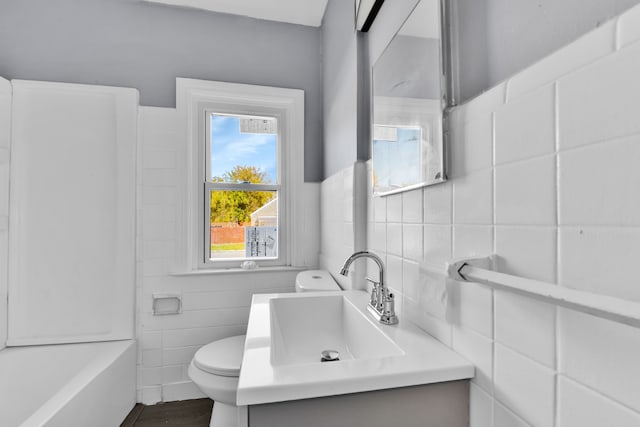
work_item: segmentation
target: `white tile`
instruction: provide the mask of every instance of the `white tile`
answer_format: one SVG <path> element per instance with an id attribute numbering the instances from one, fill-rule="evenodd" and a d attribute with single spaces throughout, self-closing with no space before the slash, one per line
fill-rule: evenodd
<path id="1" fill-rule="evenodd" d="M 143 244 L 143 260 L 162 259 L 170 259 L 174 256 L 175 244 L 171 241 L 144 241 Z"/>
<path id="2" fill-rule="evenodd" d="M 427 333 L 446 345 L 450 347 L 452 346 L 452 325 L 446 321 L 431 315 L 425 311 L 419 302 L 405 297 L 403 300 L 403 309 L 401 321 L 409 321 L 415 324 Z"/>
<path id="3" fill-rule="evenodd" d="M 156 386 L 142 387 L 141 394 L 141 403 L 148 405 L 153 405 L 157 403 L 162 401 L 162 386 Z"/>
<path id="4" fill-rule="evenodd" d="M 387 285 L 392 289 L 394 293 L 399 294 L 403 294 L 403 262 L 402 258 L 388 254 L 386 266 L 387 268 L 386 277 Z"/>
<path id="5" fill-rule="evenodd" d="M 418 263 L 411 261 L 403 260 L 402 266 L 403 270 L 403 283 L 402 288 L 403 294 L 409 298 L 418 299 L 419 295 L 419 290 L 421 286 L 420 268 Z"/>
<path id="6" fill-rule="evenodd" d="M 177 166 L 177 154 L 176 150 L 145 149 L 142 155 L 142 164 L 144 169 L 175 169 Z"/>
<path id="7" fill-rule="evenodd" d="M 163 385 L 162 389 L 163 401 L 166 402 L 203 398 L 207 397 L 194 383 L 190 381 L 175 383 Z"/>
<path id="8" fill-rule="evenodd" d="M 383 253 L 387 251 L 386 239 L 387 227 L 386 223 L 376 223 L 371 224 L 372 231 L 371 235 L 371 239 L 369 245 L 373 250 L 379 252 L 383 252 Z"/>
<path id="9" fill-rule="evenodd" d="M 451 181 L 440 184 L 429 186 L 424 188 L 424 224 L 452 224 L 452 211 L 453 185 Z"/>
<path id="10" fill-rule="evenodd" d="M 466 358 L 475 365 L 475 375 L 472 381 L 487 392 L 491 393 L 493 386 L 492 380 L 493 376 L 493 346 L 491 340 L 473 332 L 459 327 L 453 327 L 453 349 Z"/>
<path id="11" fill-rule="evenodd" d="M 494 406 L 494 421 L 495 419 L 494 427 L 531 427 L 531 425 L 527 423 L 521 418 L 511 411 L 500 404 L 496 402 Z"/>
<path id="12" fill-rule="evenodd" d="M 143 368 L 140 370 L 141 374 L 141 383 L 144 387 L 162 384 L 162 369 L 158 367 L 153 368 Z"/>
<path id="13" fill-rule="evenodd" d="M 186 380 L 184 374 L 185 368 L 184 370 L 185 365 L 174 365 L 172 366 L 166 366 L 162 368 L 162 383 L 165 384 L 179 382 Z"/>
<path id="14" fill-rule="evenodd" d="M 387 223 L 387 252 L 394 255 L 398 256 L 402 256 L 403 242 L 402 223 Z"/>
<path id="15" fill-rule="evenodd" d="M 252 292 L 245 290 L 239 290 L 235 291 L 222 291 L 200 292 L 182 292 L 182 307 L 184 311 L 220 308 L 251 307 Z"/>
<path id="16" fill-rule="evenodd" d="M 451 133 L 450 147 L 451 157 L 451 169 L 449 173 L 450 177 L 460 177 L 479 170 L 491 168 L 493 159 L 493 116 L 491 112 L 486 112 L 473 120 L 465 123 L 460 126 L 452 128 Z"/>
<path id="17" fill-rule="evenodd" d="M 507 88 L 507 100 L 511 100 L 523 94 L 536 89 L 592 62 L 612 52 L 615 47 L 615 21 L 610 21 L 581 37 L 577 40 L 555 52 L 517 74 L 508 81 Z"/>
<path id="18" fill-rule="evenodd" d="M 154 187 L 158 186 L 162 187 L 171 186 L 178 186 L 177 169 L 144 169 L 142 172 L 142 183 L 144 187 Z"/>
<path id="19" fill-rule="evenodd" d="M 487 427 L 493 425 L 493 398 L 480 388 L 473 384 L 470 384 L 470 427 Z"/>
<path id="20" fill-rule="evenodd" d="M 142 363 L 144 367 L 149 368 L 154 367 L 158 367 L 162 365 L 162 349 L 153 349 L 151 350 L 142 350 Z"/>
<path id="21" fill-rule="evenodd" d="M 624 47 L 636 41 L 640 40 L 640 6 L 635 6 L 621 15 L 618 20 L 618 39 L 620 47 Z"/>
<path id="22" fill-rule="evenodd" d="M 555 325 L 555 306 L 546 304 L 527 297 L 516 295 L 512 293 L 495 290 L 495 340 L 552 369 L 556 368 Z"/>
<path id="23" fill-rule="evenodd" d="M 494 336 L 493 331 L 493 292 L 490 288 L 474 283 L 451 281 L 449 287 L 449 295 L 452 310 L 451 319 L 454 323 L 473 330 L 486 337 L 491 338 Z"/>
<path id="24" fill-rule="evenodd" d="M 619 228 L 607 227 L 603 228 L 585 227 L 561 227 L 559 234 L 559 247 L 561 263 L 559 273 L 559 280 L 562 285 L 595 293 L 640 301 L 640 288 L 632 278 L 637 276 L 636 270 L 640 254 L 640 227 L 629 227 Z"/>
<path id="25" fill-rule="evenodd" d="M 144 227 L 145 226 L 150 223 L 163 223 L 162 225 L 170 230 L 160 233 L 163 235 L 169 235 L 176 230 L 170 228 L 168 223 L 174 223 L 177 218 L 177 210 L 175 205 L 146 205 L 141 208 L 142 216 L 141 221 Z"/>
<path id="26" fill-rule="evenodd" d="M 395 195 L 386 196 L 385 198 L 387 202 L 387 212 L 386 217 L 388 222 L 402 222 L 402 194 L 393 194 Z"/>
<path id="27" fill-rule="evenodd" d="M 556 227 L 495 226 L 495 242 L 498 271 L 508 274 L 552 283 L 556 283 L 557 237 Z"/>
<path id="28" fill-rule="evenodd" d="M 640 413 L 632 411 L 600 394 L 560 375 L 559 382 L 558 427 L 591 427 L 614 426 L 640 426 Z"/>
<path id="29" fill-rule="evenodd" d="M 640 44 L 636 43 L 605 58 L 576 73 L 570 75 L 560 80 L 558 88 L 559 94 L 559 145 L 561 149 L 625 136 L 640 132 L 640 122 L 637 118 L 637 100 L 640 96 L 640 81 L 637 77 L 640 58 Z"/>
<path id="30" fill-rule="evenodd" d="M 559 309 L 559 372 L 564 374 L 635 410 L 640 412 L 640 388 L 637 383 L 640 378 L 640 365 L 637 358 L 640 353 L 640 329 L 566 309 Z"/>
<path id="31" fill-rule="evenodd" d="M 142 274 L 144 277 L 165 276 L 170 273 L 170 264 L 167 260 L 161 259 L 155 259 L 153 260 L 146 260 L 143 264 L 143 269 Z"/>
<path id="32" fill-rule="evenodd" d="M 453 257 L 457 258 L 477 256 L 486 256 L 493 253 L 493 226 L 455 225 L 453 233 L 454 237 L 453 248 Z"/>
<path id="33" fill-rule="evenodd" d="M 554 425 L 555 372 L 501 345 L 495 344 L 495 397 L 501 402 L 518 414 L 525 420 L 536 427 L 550 427 Z"/>
<path id="34" fill-rule="evenodd" d="M 637 190 L 640 186 L 640 169 L 637 165 L 640 154 L 640 134 L 630 137 L 559 153 L 559 179 L 560 203 L 559 218 L 560 224 L 573 225 L 640 225 L 640 199 L 637 195 Z M 596 173 L 604 168 L 606 168 L 606 173 Z"/>
<path id="35" fill-rule="evenodd" d="M 506 82 L 502 82 L 460 106 L 454 109 L 452 118 L 456 126 L 461 123 L 464 123 L 475 119 L 482 115 L 495 110 L 505 102 L 506 90 Z"/>
<path id="36" fill-rule="evenodd" d="M 162 333 L 159 331 L 151 331 L 149 332 L 144 332 L 140 335 L 141 349 L 144 350 L 161 349 L 162 345 Z"/>
<path id="37" fill-rule="evenodd" d="M 403 257 L 415 261 L 421 261 L 423 257 L 423 224 L 408 224 L 406 223 L 402 225 L 402 241 L 403 249 L 402 253 Z"/>
<path id="38" fill-rule="evenodd" d="M 548 156 L 500 166 L 495 169 L 496 178 L 495 188 L 495 220 L 498 224 L 556 225 L 556 184 L 555 173 L 556 169 L 555 156 Z"/>
<path id="39" fill-rule="evenodd" d="M 427 265 L 434 266 L 444 266 L 452 257 L 452 246 L 453 242 L 452 237 L 452 227 L 449 225 L 436 225 L 426 224 L 423 226 L 424 232 L 423 244 L 424 246 L 424 260 Z"/>
<path id="40" fill-rule="evenodd" d="M 506 104 L 495 113 L 495 163 L 499 164 L 555 153 L 555 85 L 547 85 L 528 95 Z"/>
<path id="41" fill-rule="evenodd" d="M 237 335 L 241 335 L 246 333 L 246 326 L 222 326 L 220 327 L 214 327 L 166 330 L 162 332 L 164 346 L 167 348 L 178 347 L 201 346 L 217 340 Z"/>
<path id="42" fill-rule="evenodd" d="M 407 223 L 421 223 L 423 219 L 423 215 L 422 208 L 423 210 L 422 188 L 402 193 L 402 222 Z"/>
<path id="43" fill-rule="evenodd" d="M 199 350 L 200 346 L 189 346 L 191 347 L 169 348 L 165 348 L 163 351 L 163 365 L 189 364 L 191 361 L 196 351 Z"/>
<path id="44" fill-rule="evenodd" d="M 177 201 L 177 191 L 176 187 L 145 187 L 142 192 L 142 203 L 145 205 L 175 205 Z"/>
<path id="45" fill-rule="evenodd" d="M 386 222 L 387 218 L 386 216 L 387 202 L 386 204 L 387 199 L 386 197 L 374 196 L 372 199 L 374 210 L 373 208 L 374 222 Z"/>
<path id="46" fill-rule="evenodd" d="M 491 170 L 486 170 L 453 180 L 454 212 L 454 222 L 457 224 L 492 224 L 493 218 L 493 176 Z"/>

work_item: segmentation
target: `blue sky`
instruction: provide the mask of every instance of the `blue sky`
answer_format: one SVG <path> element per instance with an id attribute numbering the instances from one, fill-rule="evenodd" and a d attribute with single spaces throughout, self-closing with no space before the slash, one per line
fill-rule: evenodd
<path id="1" fill-rule="evenodd" d="M 277 171 L 277 134 L 256 134 L 240 133 L 239 118 L 235 117 L 213 115 L 211 121 L 211 172 L 212 176 L 221 176 L 238 165 L 247 166 L 254 166 L 266 173 L 268 182 L 275 183 Z"/>

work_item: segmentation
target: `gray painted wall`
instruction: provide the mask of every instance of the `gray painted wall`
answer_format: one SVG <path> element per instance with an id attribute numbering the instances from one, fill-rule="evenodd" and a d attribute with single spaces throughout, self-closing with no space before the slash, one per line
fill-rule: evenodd
<path id="1" fill-rule="evenodd" d="M 460 0 L 452 0 L 457 10 L 457 33 L 459 37 L 459 57 L 460 101 L 467 100 L 499 83 L 573 41 L 609 19 L 613 18 L 634 5 L 640 3 L 639 0 Z"/>
<path id="2" fill-rule="evenodd" d="M 175 107 L 175 77 L 182 77 L 303 89 L 305 93 L 305 181 L 318 181 L 322 179 L 322 99 L 321 30 L 317 28 L 279 23 L 188 9 L 175 8 L 132 0 L 1 0 L 0 5 L 0 76 L 12 79 L 24 79 L 134 87 L 141 91 L 141 104 L 149 106 Z"/>
<path id="3" fill-rule="evenodd" d="M 328 177 L 353 164 L 357 158 L 358 118 L 358 46 L 357 33 L 355 29 L 355 11 L 353 2 L 342 0 L 329 0 L 323 21 L 322 30 L 323 60 L 323 93 L 324 164 L 324 178 Z"/>

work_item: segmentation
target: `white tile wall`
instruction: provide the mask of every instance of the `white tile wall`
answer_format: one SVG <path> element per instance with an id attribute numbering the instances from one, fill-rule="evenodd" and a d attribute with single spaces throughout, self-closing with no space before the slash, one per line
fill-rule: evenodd
<path id="1" fill-rule="evenodd" d="M 383 254 L 395 292 L 402 292 L 401 321 L 411 321 L 473 362 L 478 370 L 471 387 L 471 426 L 498 427 L 640 426 L 640 330 L 473 284 L 450 283 L 445 287 L 436 272 L 450 256 L 456 258 L 497 253 L 499 271 L 640 302 L 640 293 L 634 270 L 640 257 L 640 174 L 637 165 L 640 154 L 640 42 L 640 5 L 452 112 L 451 181 L 422 189 L 422 258 L 416 259 L 417 242 L 409 230 L 416 230 L 416 192 L 382 198 L 369 198 L 369 245 Z M 447 289 L 444 307 L 442 289 Z"/>
<path id="2" fill-rule="evenodd" d="M 640 226 L 640 197 L 626 197 L 627 186 L 619 184 L 640 182 L 640 168 L 636 167 L 640 156 L 640 133 L 629 137 L 611 141 L 606 144 L 597 144 L 562 152 L 559 156 L 560 185 L 559 194 L 559 224 L 590 224 L 628 226 Z M 598 173 L 606 166 L 606 173 Z"/>
<path id="3" fill-rule="evenodd" d="M 531 427 L 531 425 L 526 422 L 521 418 L 511 411 L 504 406 L 497 402 L 494 402 L 494 417 L 495 421 L 493 425 L 496 427 Z"/>
<path id="4" fill-rule="evenodd" d="M 559 381 L 559 390 L 558 427 L 590 427 L 613 426 L 640 426 L 640 418 L 639 414 L 600 394 L 565 377 L 560 376 Z"/>
<path id="5" fill-rule="evenodd" d="M 337 274 L 344 262 L 355 250 L 355 241 L 353 223 L 354 181 L 354 167 L 349 167 L 326 179 L 321 185 L 321 230 L 325 231 L 321 235 L 321 256 L 320 267 L 337 273 L 333 275 L 343 288 L 350 290 L 359 274 L 353 273 L 360 265 L 354 265 L 351 269 L 352 273 L 348 278 Z"/>
<path id="6" fill-rule="evenodd" d="M 559 350 L 559 372 L 635 410 L 640 412 L 640 388 L 637 383 L 640 378 L 640 364 L 637 363 L 640 352 L 640 329 L 631 327 L 560 308 L 558 336 Z"/>
<path id="7" fill-rule="evenodd" d="M 495 117 L 495 163 L 500 164 L 539 156 L 555 152 L 555 85 L 551 84 L 543 87 L 534 92 L 502 106 L 497 111 Z"/>
<path id="8" fill-rule="evenodd" d="M 640 81 L 637 77 L 637 63 L 640 50 L 640 44 L 632 44 L 579 71 L 566 76 L 558 82 L 559 97 L 558 104 L 559 128 L 559 142 L 561 150 L 596 142 L 605 142 L 614 138 L 631 135 L 640 132 L 640 122 L 636 118 L 637 100 L 640 95 Z"/>
<path id="9" fill-rule="evenodd" d="M 555 371 L 547 368 L 526 357 L 497 344 L 495 348 L 495 397 L 531 424 L 539 427 L 554 426 L 555 379 Z"/>

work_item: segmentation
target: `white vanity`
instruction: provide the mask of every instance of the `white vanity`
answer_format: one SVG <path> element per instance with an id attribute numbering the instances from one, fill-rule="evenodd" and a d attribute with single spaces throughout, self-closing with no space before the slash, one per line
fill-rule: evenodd
<path id="1" fill-rule="evenodd" d="M 469 386 L 467 381 L 475 374 L 472 364 L 409 322 L 401 319 L 398 325 L 381 325 L 366 310 L 370 295 L 362 291 L 346 291 L 296 294 L 273 294 L 255 295 L 253 299 L 237 393 L 237 404 L 248 407 L 249 427 L 272 426 L 381 426 L 386 425 L 468 427 Z M 320 361 L 327 350 L 340 360 L 325 362 Z"/>

